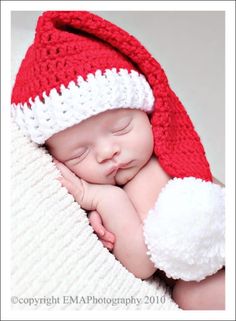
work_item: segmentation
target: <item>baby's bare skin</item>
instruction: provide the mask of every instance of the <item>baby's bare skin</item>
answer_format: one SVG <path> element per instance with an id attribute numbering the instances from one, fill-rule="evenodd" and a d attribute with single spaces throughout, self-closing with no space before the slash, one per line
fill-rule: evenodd
<path id="1" fill-rule="evenodd" d="M 63 176 L 61 182 L 75 198 L 80 205 L 88 211 L 97 211 L 101 217 L 105 228 L 116 236 L 113 252 L 119 261 L 133 274 L 143 279 L 148 277 L 154 273 L 155 269 L 147 254 L 147 250 L 143 236 L 142 221 L 138 212 L 125 190 L 115 185 L 124 186 L 143 170 L 150 160 L 153 152 L 153 137 L 149 120 L 145 112 L 138 110 L 129 110 L 111 110 L 93 117 L 81 123 L 56 134 L 47 141 L 47 145 L 52 155 L 61 162 L 57 164 Z"/>
<path id="2" fill-rule="evenodd" d="M 127 192 L 123 189 L 117 186 L 109 185 L 90 184 L 83 180 L 79 179 L 68 169 L 61 163 L 56 162 L 58 167 L 61 172 L 63 177 L 59 179 L 64 187 L 65 186 L 79 204 L 86 210 L 91 211 L 95 210 L 101 215 L 105 228 L 115 234 L 116 238 L 114 245 L 113 252 L 117 259 L 131 272 L 138 278 L 145 279 L 151 276 L 156 270 L 156 269 L 146 253 L 147 251 L 143 236 L 143 223 L 138 212 L 138 210 L 131 201 Z M 151 161 L 149 162 L 154 164 L 146 165 L 151 168 L 155 163 Z M 132 195 L 132 188 L 129 187 L 129 191 Z"/>
<path id="3" fill-rule="evenodd" d="M 56 134 L 47 141 L 47 146 L 51 154 L 57 159 L 56 163 L 62 175 L 60 181 L 74 197 L 77 202 L 86 210 L 96 214 L 98 219 L 101 215 L 100 227 L 105 226 L 105 236 L 111 232 L 110 237 L 114 234 L 116 238 L 114 243 L 113 252 L 116 257 L 128 270 L 141 279 L 147 279 L 157 270 L 148 257 L 143 235 L 143 221 L 154 206 L 162 187 L 167 183 L 170 178 L 163 170 L 155 157 L 152 157 L 153 147 L 153 140 L 151 128 L 147 115 L 139 110 L 115 110 L 106 112 L 90 118 L 81 123 Z M 196 309 L 221 309 L 224 305 L 224 294 L 222 290 L 224 286 L 224 270 L 204 280 L 204 286 L 198 282 L 191 283 L 178 280 L 173 291 L 175 301 L 185 309 L 192 309 L 192 302 L 196 296 L 201 296 L 201 300 L 196 300 Z M 211 284 L 215 285 L 214 290 L 219 299 L 217 304 L 208 298 L 213 288 Z M 189 295 L 184 295 L 187 287 Z M 200 303 L 205 299 L 204 306 Z"/>
<path id="4" fill-rule="evenodd" d="M 159 194 L 170 178 L 163 170 L 157 160 L 156 157 L 152 157 L 149 161 L 139 172 L 135 177 L 126 184 L 123 188 L 126 192 L 134 205 L 142 221 L 147 217 L 149 210 L 153 208 L 155 204 Z"/>

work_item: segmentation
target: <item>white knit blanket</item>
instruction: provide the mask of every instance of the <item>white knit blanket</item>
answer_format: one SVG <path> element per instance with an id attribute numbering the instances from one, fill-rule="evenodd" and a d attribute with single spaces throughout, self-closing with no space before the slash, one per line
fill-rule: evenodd
<path id="1" fill-rule="evenodd" d="M 51 156 L 42 148 L 31 142 L 25 137 L 15 124 L 12 124 L 12 140 L 11 147 L 12 151 L 11 164 L 12 171 L 11 206 L 12 266 L 11 270 L 12 296 L 16 297 L 16 302 L 12 305 L 12 309 L 48 309 L 52 310 L 59 309 L 77 310 L 84 309 L 137 309 L 174 310 L 178 308 L 170 297 L 168 289 L 156 277 L 145 281 L 136 278 L 123 267 L 108 250 L 103 247 L 89 224 L 86 214 L 56 179 L 58 172 L 51 160 Z"/>

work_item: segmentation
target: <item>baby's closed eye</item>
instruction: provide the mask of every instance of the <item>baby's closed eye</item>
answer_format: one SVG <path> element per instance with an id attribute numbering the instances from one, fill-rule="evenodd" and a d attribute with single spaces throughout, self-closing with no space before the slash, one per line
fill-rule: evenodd
<path id="1" fill-rule="evenodd" d="M 132 128 L 131 123 L 131 121 L 128 121 L 128 122 L 118 125 L 112 128 L 111 132 L 114 134 L 119 135 L 125 134 L 129 132 Z"/>
<path id="2" fill-rule="evenodd" d="M 73 164 L 78 162 L 82 160 L 85 156 L 86 157 L 89 151 L 89 147 L 81 147 L 83 148 L 79 148 L 74 155 L 70 157 L 67 161 L 68 162 L 72 162 Z"/>

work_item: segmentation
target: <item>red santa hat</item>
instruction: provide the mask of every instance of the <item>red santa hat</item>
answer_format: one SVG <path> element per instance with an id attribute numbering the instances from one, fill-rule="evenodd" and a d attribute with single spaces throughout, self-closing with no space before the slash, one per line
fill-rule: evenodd
<path id="1" fill-rule="evenodd" d="M 163 168 L 170 176 L 181 178 L 191 176 L 211 182 L 212 177 L 202 144 L 184 107 L 170 87 L 165 73 L 159 64 L 138 40 L 117 26 L 91 13 L 83 11 L 50 11 L 44 13 L 38 20 L 34 41 L 28 50 L 17 74 L 12 94 L 12 114 L 17 123 L 34 142 L 42 144 L 54 134 L 64 129 L 79 123 L 83 120 L 106 110 L 118 108 L 135 108 L 150 112 L 154 138 L 154 150 Z"/>

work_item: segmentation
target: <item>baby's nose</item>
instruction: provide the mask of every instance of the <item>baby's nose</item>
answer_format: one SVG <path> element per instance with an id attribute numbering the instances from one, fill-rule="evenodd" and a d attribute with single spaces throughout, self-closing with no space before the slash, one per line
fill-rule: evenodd
<path id="1" fill-rule="evenodd" d="M 107 143 L 104 141 L 98 145 L 97 148 L 96 157 L 98 162 L 101 163 L 105 162 L 106 160 L 110 160 L 112 159 L 120 153 L 120 149 L 118 145 L 116 144 Z"/>

